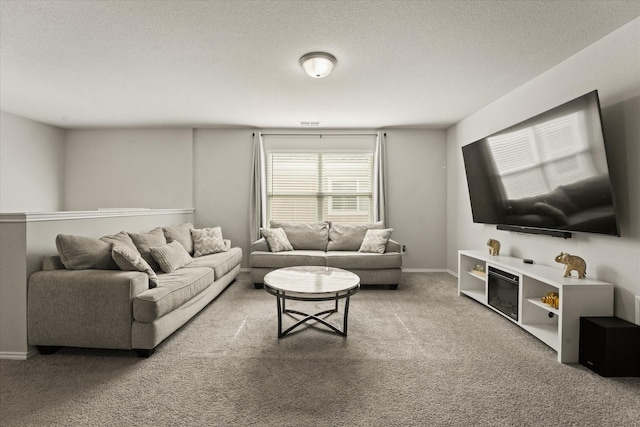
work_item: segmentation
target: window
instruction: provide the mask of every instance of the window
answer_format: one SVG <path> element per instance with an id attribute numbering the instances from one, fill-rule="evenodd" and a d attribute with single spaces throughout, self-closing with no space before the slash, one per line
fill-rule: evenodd
<path id="1" fill-rule="evenodd" d="M 306 222 L 329 221 L 340 223 L 363 223 L 372 221 L 373 177 L 373 152 L 312 152 L 272 151 L 267 153 L 267 221 L 273 220 Z"/>

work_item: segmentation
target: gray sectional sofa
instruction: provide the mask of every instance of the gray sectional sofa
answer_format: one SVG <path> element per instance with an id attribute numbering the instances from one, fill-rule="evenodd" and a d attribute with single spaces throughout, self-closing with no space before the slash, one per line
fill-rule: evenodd
<path id="1" fill-rule="evenodd" d="M 282 250 L 274 252 L 264 236 L 252 244 L 250 254 L 251 280 L 256 288 L 262 288 L 264 281 L 264 276 L 275 269 L 296 266 L 321 266 L 341 268 L 353 272 L 359 276 L 362 285 L 386 285 L 395 290 L 402 281 L 402 254 L 401 245 L 390 238 L 379 252 L 362 252 L 362 245 L 368 230 L 385 230 L 384 222 L 368 224 L 333 224 L 329 222 L 307 223 L 272 221 L 269 229 L 283 229 L 293 250 Z"/>
<path id="2" fill-rule="evenodd" d="M 141 357 L 149 357 L 160 343 L 188 321 L 221 293 L 238 275 L 242 258 L 242 249 L 235 247 L 219 233 L 217 253 L 199 252 L 189 235 L 194 226 L 187 223 L 180 226 L 156 229 L 146 234 L 130 234 L 123 232 L 97 239 L 57 236 L 58 256 L 45 257 L 42 271 L 31 274 L 28 286 L 28 341 L 44 354 L 51 353 L 62 346 L 113 349 L 135 349 Z M 152 263 L 137 263 L 137 269 L 124 262 L 116 253 L 116 246 L 132 256 L 134 263 L 142 258 L 158 261 L 158 272 L 148 268 Z M 130 242 L 134 242 L 138 256 L 132 249 Z M 212 241 L 204 239 L 207 246 Z"/>

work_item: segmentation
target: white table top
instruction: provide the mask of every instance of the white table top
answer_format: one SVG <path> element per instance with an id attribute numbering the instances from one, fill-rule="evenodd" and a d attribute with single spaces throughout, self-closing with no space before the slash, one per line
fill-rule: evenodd
<path id="1" fill-rule="evenodd" d="M 265 285 L 275 290 L 305 294 L 314 294 L 335 293 L 344 292 L 359 287 L 360 281 L 357 275 L 348 271 L 336 268 L 315 266 L 300 266 L 298 267 L 288 267 L 275 270 L 265 275 L 264 280 Z"/>

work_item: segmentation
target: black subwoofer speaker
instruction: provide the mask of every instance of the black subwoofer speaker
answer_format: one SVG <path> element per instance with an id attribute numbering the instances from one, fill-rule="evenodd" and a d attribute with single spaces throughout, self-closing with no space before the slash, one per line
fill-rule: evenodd
<path id="1" fill-rule="evenodd" d="M 579 362 L 583 365 L 604 377 L 623 376 L 640 376 L 640 326 L 615 317 L 580 317 Z"/>

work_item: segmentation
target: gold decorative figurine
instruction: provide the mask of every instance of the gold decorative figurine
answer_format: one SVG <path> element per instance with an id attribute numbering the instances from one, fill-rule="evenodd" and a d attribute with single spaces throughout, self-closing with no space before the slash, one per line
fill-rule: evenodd
<path id="1" fill-rule="evenodd" d="M 497 256 L 499 255 L 500 247 L 500 242 L 497 240 L 490 238 L 487 242 L 487 244 L 489 248 L 489 254 L 493 256 Z"/>
<path id="2" fill-rule="evenodd" d="M 560 253 L 555 259 L 556 262 L 563 264 L 565 264 L 565 268 L 563 277 L 571 277 L 571 271 L 575 270 L 578 274 L 578 278 L 584 278 L 586 275 L 586 262 L 581 257 L 573 255 L 566 253 Z"/>
<path id="3" fill-rule="evenodd" d="M 557 292 L 548 292 L 546 295 L 541 297 L 542 302 L 551 306 L 557 309 L 559 308 L 559 293 Z"/>

